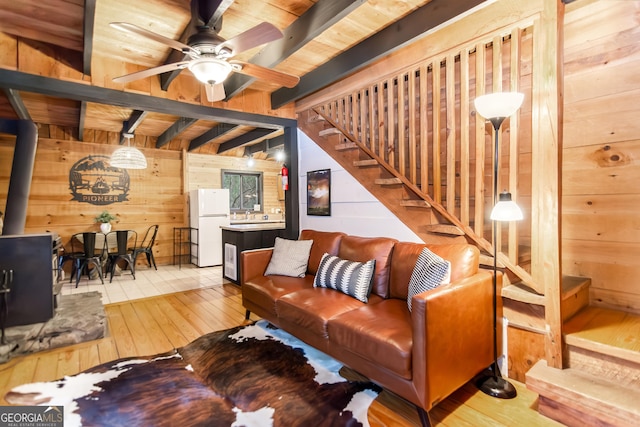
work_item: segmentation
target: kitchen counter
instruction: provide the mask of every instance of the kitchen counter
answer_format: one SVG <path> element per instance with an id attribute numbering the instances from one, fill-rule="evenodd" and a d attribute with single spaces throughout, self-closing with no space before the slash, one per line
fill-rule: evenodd
<path id="1" fill-rule="evenodd" d="M 231 219 L 230 222 L 232 224 L 253 224 L 274 223 L 285 223 L 285 219 L 261 219 L 255 218 L 257 219 Z"/>
<path id="2" fill-rule="evenodd" d="M 222 230 L 235 231 L 252 231 L 273 230 L 286 229 L 286 224 L 280 221 L 276 222 L 270 222 L 264 221 L 259 223 L 232 223 L 229 225 L 221 226 Z"/>

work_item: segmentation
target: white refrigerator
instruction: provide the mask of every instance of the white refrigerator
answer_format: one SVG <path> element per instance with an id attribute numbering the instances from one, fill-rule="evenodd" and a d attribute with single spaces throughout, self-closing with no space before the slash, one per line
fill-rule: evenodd
<path id="1" fill-rule="evenodd" d="M 190 192 L 190 223 L 192 228 L 191 233 L 191 250 L 192 262 L 200 267 L 205 267 L 217 265 L 222 265 L 223 256 L 222 245 L 222 232 L 221 227 L 230 224 L 229 189 L 198 189 Z"/>

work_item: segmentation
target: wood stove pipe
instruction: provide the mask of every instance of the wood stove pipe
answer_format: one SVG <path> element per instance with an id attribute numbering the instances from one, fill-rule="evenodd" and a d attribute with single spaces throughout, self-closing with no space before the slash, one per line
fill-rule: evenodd
<path id="1" fill-rule="evenodd" d="M 14 120 L 0 119 L 0 133 L 6 133 L 16 135 L 16 139 L 12 167 L 9 182 L 2 235 L 23 234 L 25 227 L 29 195 L 32 178 L 38 139 L 37 126 L 30 120 Z"/>

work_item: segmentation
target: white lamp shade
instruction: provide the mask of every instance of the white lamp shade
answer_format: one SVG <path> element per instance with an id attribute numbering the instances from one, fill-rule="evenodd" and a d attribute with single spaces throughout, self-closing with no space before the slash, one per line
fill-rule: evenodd
<path id="1" fill-rule="evenodd" d="M 114 167 L 125 169 L 143 169 L 147 168 L 147 162 L 145 156 L 137 149 L 134 147 L 127 146 L 116 149 L 113 153 L 110 160 L 110 165 Z"/>
<path id="2" fill-rule="evenodd" d="M 189 70 L 194 74 L 197 79 L 203 83 L 212 84 L 220 83 L 224 81 L 232 71 L 232 66 L 226 61 L 214 58 L 201 58 L 190 62 L 188 66 Z"/>
<path id="3" fill-rule="evenodd" d="M 514 221 L 523 219 L 523 215 L 522 211 L 519 207 L 511 198 L 511 194 L 507 192 L 500 193 L 499 202 L 494 206 L 489 219 L 496 221 Z"/>
<path id="4" fill-rule="evenodd" d="M 525 94 L 516 92 L 499 92 L 497 93 L 488 94 L 477 97 L 474 101 L 474 104 L 477 112 L 484 118 L 489 119 L 501 117 L 503 118 L 508 117 L 515 113 L 521 107 Z"/>

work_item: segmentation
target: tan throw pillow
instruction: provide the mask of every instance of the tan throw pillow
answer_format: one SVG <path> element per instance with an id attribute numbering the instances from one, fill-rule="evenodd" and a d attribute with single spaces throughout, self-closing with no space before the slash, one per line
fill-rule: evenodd
<path id="1" fill-rule="evenodd" d="M 306 272 L 311 248 L 314 240 L 290 240 L 276 237 L 273 252 L 269 263 L 264 275 L 281 275 L 295 277 L 304 277 Z"/>

